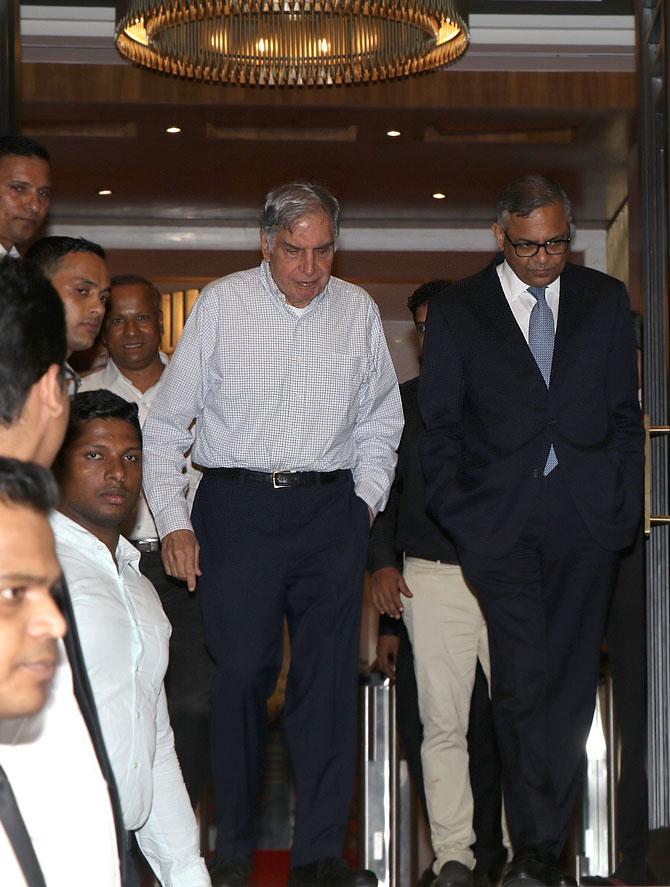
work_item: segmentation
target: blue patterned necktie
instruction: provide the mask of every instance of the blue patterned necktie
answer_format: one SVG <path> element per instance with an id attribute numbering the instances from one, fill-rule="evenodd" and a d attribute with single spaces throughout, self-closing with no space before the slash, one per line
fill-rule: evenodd
<path id="1" fill-rule="evenodd" d="M 531 287 L 527 290 L 535 298 L 536 302 L 531 311 L 529 323 L 529 335 L 528 344 L 548 388 L 550 383 L 555 333 L 554 316 L 545 299 L 545 287 Z M 557 466 L 558 462 L 553 445 L 551 445 L 543 473 L 545 477 Z"/>

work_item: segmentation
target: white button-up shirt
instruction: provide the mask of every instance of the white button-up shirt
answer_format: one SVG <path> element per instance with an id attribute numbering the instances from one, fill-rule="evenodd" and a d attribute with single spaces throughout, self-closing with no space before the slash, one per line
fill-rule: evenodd
<path id="1" fill-rule="evenodd" d="M 119 859 L 113 815 L 106 783 L 102 775 L 88 731 L 74 694 L 72 673 L 63 643 L 59 641 L 59 662 L 47 703 L 40 712 L 32 716 L 0 721 L 0 763 L 7 774 L 47 884 L 51 887 L 92 887 L 120 887 Z M 24 887 L 25 882 L 4 829 L 0 826 L 0 884 L 4 887 Z"/>
<path id="2" fill-rule="evenodd" d="M 529 327 L 530 315 L 537 301 L 528 290 L 529 285 L 521 281 L 505 260 L 496 268 L 503 291 L 512 312 L 527 342 L 529 338 Z M 560 293 L 560 276 L 545 288 L 545 298 L 554 318 L 554 328 L 557 328 Z"/>
<path id="3" fill-rule="evenodd" d="M 193 462 L 206 467 L 238 467 L 261 471 L 324 471 L 351 469 L 357 494 L 376 512 L 384 508 L 394 473 L 397 449 L 404 421 L 396 377 L 376 304 L 363 289 L 332 276 L 325 290 L 300 313 L 293 312 L 274 282 L 267 262 L 259 267 L 234 274 L 205 286 L 186 324 L 144 428 L 145 489 L 161 538 L 176 529 L 191 529 L 187 504 L 184 498 L 183 456 L 193 444 Z M 190 424 L 196 418 L 195 439 Z"/>
<path id="4" fill-rule="evenodd" d="M 84 377 L 79 390 L 83 392 L 101 389 L 106 389 L 129 401 L 137 404 L 140 425 L 144 427 L 147 415 L 162 382 L 162 375 L 157 383 L 144 392 L 140 391 L 119 369 L 111 358 L 104 368 Z M 139 500 L 135 523 L 129 535 L 130 539 L 150 539 L 159 538 L 155 523 L 143 492 Z M 192 464 L 190 456 L 186 458 L 185 471 L 188 482 L 186 493 L 186 500 L 190 510 L 202 474 Z M 161 352 L 160 357 L 163 364 L 168 365 L 168 357 Z"/>
<path id="5" fill-rule="evenodd" d="M 152 584 L 139 573 L 140 554 L 124 537 L 119 538 L 115 563 L 108 548 L 90 532 L 58 512 L 52 518 L 58 556 L 69 588 L 84 656 L 107 749 L 119 791 L 125 826 L 135 832 L 140 848 L 163 885 L 173 887 L 204 887 L 211 882 L 199 851 L 198 830 L 176 756 L 163 683 L 168 661 L 168 642 L 171 629 Z"/>

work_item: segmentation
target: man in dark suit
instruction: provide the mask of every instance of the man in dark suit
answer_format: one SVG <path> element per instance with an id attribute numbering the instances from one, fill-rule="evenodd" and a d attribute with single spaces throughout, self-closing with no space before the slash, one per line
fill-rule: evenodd
<path id="1" fill-rule="evenodd" d="M 503 255 L 478 274 L 455 285 L 430 305 L 419 401 L 427 429 L 421 447 L 429 509 L 455 541 L 464 574 L 477 593 L 489 628 L 494 712 L 502 761 L 506 809 L 515 856 L 503 876 L 503 887 L 566 887 L 576 882 L 558 866 L 579 789 L 582 758 L 594 708 L 601 641 L 620 551 L 632 541 L 641 513 L 643 463 L 643 435 L 637 392 L 635 351 L 625 286 L 608 275 L 567 263 L 572 230 L 572 207 L 561 186 L 541 176 L 528 176 L 511 183 L 501 195 L 493 231 Z"/>

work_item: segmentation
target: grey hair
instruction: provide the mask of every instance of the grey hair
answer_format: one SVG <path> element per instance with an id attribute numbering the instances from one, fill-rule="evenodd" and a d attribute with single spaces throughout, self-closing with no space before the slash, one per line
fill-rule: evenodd
<path id="1" fill-rule="evenodd" d="M 497 202 L 497 218 L 498 224 L 504 227 L 510 214 L 527 217 L 537 209 L 559 202 L 563 204 L 571 229 L 574 223 L 573 206 L 566 192 L 559 183 L 539 174 L 531 174 L 516 179 L 509 183 L 503 190 Z"/>
<path id="2" fill-rule="evenodd" d="M 260 227 L 268 242 L 271 249 L 274 245 L 274 241 L 279 229 L 284 228 L 291 232 L 296 221 L 303 215 L 317 211 L 325 212 L 332 224 L 333 240 L 336 244 L 339 233 L 340 205 L 336 198 L 323 186 L 304 182 L 293 182 L 277 187 L 268 193 L 260 220 Z"/>

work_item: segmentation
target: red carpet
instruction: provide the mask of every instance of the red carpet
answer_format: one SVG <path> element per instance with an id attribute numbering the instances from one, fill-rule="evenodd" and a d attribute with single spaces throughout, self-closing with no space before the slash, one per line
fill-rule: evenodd
<path id="1" fill-rule="evenodd" d="M 290 850 L 265 850 L 255 852 L 252 879 L 252 887 L 286 887 L 290 866 Z"/>

